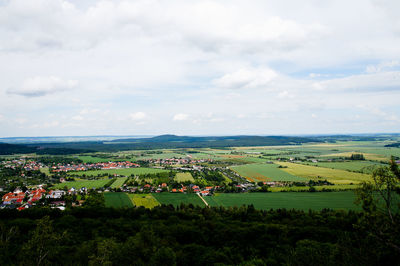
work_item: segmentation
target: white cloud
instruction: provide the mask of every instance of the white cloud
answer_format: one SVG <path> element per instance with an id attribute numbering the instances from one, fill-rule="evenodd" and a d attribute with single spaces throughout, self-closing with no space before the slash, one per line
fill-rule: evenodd
<path id="1" fill-rule="evenodd" d="M 147 117 L 146 113 L 142 112 L 135 112 L 137 113 L 132 113 L 128 116 L 133 120 L 136 121 L 145 119 Z"/>
<path id="2" fill-rule="evenodd" d="M 10 94 L 14 94 L 23 96 L 28 97 L 35 97 L 44 96 L 48 94 L 53 94 L 61 91 L 68 90 L 73 88 L 77 86 L 77 81 L 73 80 L 63 80 L 57 77 L 51 76 L 49 77 L 36 77 L 28 79 L 24 81 L 20 88 L 10 89 L 7 92 Z"/>
<path id="3" fill-rule="evenodd" d="M 189 117 L 189 115 L 187 114 L 181 113 L 177 113 L 179 114 L 175 114 L 173 118 L 174 121 L 183 121 L 188 119 Z"/>
<path id="4" fill-rule="evenodd" d="M 80 115 L 75 115 L 77 116 L 73 116 L 72 119 L 73 120 L 80 121 L 84 120 L 84 117 Z"/>
<path id="5" fill-rule="evenodd" d="M 229 89 L 244 89 L 259 88 L 268 85 L 273 79 L 277 77 L 277 73 L 269 68 L 265 68 L 257 69 L 249 68 L 247 69 L 241 69 L 232 73 L 225 74 L 225 75 L 218 79 L 214 80 L 214 84 L 219 87 Z"/>

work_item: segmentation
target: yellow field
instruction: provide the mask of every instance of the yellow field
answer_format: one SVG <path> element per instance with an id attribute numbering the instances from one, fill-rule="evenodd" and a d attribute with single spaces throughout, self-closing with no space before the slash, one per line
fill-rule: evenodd
<path id="1" fill-rule="evenodd" d="M 160 203 L 150 194 L 127 194 L 135 206 L 139 207 L 142 206 L 146 208 L 150 208 L 150 209 L 160 205 Z"/>
<path id="2" fill-rule="evenodd" d="M 321 155 L 321 157 L 349 157 L 353 154 L 357 153 L 358 154 L 363 154 L 366 160 L 386 161 L 388 161 L 388 158 L 383 155 L 367 153 L 357 152 L 343 152 L 339 153 L 336 153 Z"/>
<path id="3" fill-rule="evenodd" d="M 299 164 L 294 163 L 282 162 L 276 162 L 283 166 L 287 166 L 287 168 L 281 168 L 281 170 L 285 171 L 293 175 L 294 175 L 310 179 L 319 180 L 323 180 L 327 179 L 330 182 L 336 184 L 351 184 L 349 183 L 358 184 L 363 181 L 367 181 L 371 180 L 371 176 L 366 174 L 350 172 L 344 170 L 325 168 Z"/>

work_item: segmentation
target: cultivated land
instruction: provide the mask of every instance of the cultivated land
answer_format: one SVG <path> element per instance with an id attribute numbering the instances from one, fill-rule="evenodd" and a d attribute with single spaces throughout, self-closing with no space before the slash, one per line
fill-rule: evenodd
<path id="1" fill-rule="evenodd" d="M 152 174 L 164 172 L 168 172 L 167 170 L 152 168 L 147 168 L 142 167 L 138 168 L 129 168 L 117 169 L 97 170 L 82 171 L 76 172 L 72 172 L 68 174 L 73 175 L 84 176 L 82 175 L 90 176 L 105 175 L 103 174 L 112 175 L 126 176 L 137 175 Z"/>
<path id="2" fill-rule="evenodd" d="M 66 182 L 57 184 L 53 186 L 53 187 L 57 189 L 61 189 L 65 187 L 69 188 L 68 189 L 72 188 L 79 189 L 83 187 L 84 187 L 88 189 L 94 188 L 98 188 L 102 187 L 111 181 L 110 179 L 100 179 L 98 180 L 83 180 Z"/>
<path id="3" fill-rule="evenodd" d="M 360 183 L 364 181 L 371 181 L 371 176 L 366 174 L 358 173 L 351 172 L 343 170 L 326 168 L 307 165 L 300 164 L 296 163 L 283 162 L 279 162 L 279 164 L 286 168 L 281 168 L 282 170 L 294 175 L 299 176 L 305 178 L 316 180 L 326 180 L 332 183 L 337 184 L 352 184 L 350 183 L 356 184 Z"/>
<path id="4" fill-rule="evenodd" d="M 121 178 L 117 178 L 116 181 L 115 181 L 111 184 L 111 188 L 119 188 L 124 184 L 127 179 L 128 178 L 123 177 Z"/>
<path id="5" fill-rule="evenodd" d="M 308 162 L 304 163 L 304 164 L 322 167 L 326 168 L 339 169 L 349 171 L 354 171 L 369 174 L 377 167 L 385 165 L 385 164 L 375 162 L 367 161 L 349 161 L 345 162 L 319 162 L 315 163 L 313 162 Z"/>
<path id="6" fill-rule="evenodd" d="M 242 176 L 253 182 L 256 181 L 298 181 L 302 182 L 307 181 L 290 173 L 280 170 L 279 165 L 275 164 L 270 164 L 265 163 L 261 164 L 249 164 L 231 167 L 231 169 L 235 171 Z"/>
<path id="7" fill-rule="evenodd" d="M 192 173 L 185 172 L 183 173 L 177 173 L 175 179 L 179 182 L 191 181 L 194 182 L 194 179 L 192 175 L 190 174 Z"/>
<path id="8" fill-rule="evenodd" d="M 120 192 L 108 192 L 104 193 L 105 202 L 105 206 L 108 207 L 120 208 L 129 207 L 134 207 L 134 205 L 131 200 L 126 193 Z"/>
<path id="9" fill-rule="evenodd" d="M 299 209 L 306 210 L 310 209 L 317 210 L 321 210 L 325 208 L 333 209 L 354 210 L 359 210 L 360 208 L 354 204 L 355 196 L 354 192 L 316 192 L 312 193 L 308 192 L 300 193 L 301 192 L 269 193 L 225 193 L 217 194 L 212 197 L 204 197 L 210 206 L 216 207 L 221 206 L 227 207 L 247 205 L 252 205 L 257 209 L 263 209 L 263 210 L 284 208 L 289 209 Z"/>
<path id="10" fill-rule="evenodd" d="M 169 193 L 163 192 L 165 193 L 154 193 L 153 195 L 156 200 L 161 204 L 163 204 L 167 205 L 171 204 L 176 207 L 177 205 L 178 207 L 181 203 L 188 204 L 192 204 L 196 206 L 200 206 L 204 207 L 205 205 L 203 201 L 199 198 L 197 194 L 193 194 L 193 193 L 189 194 L 175 193 Z"/>
<path id="11" fill-rule="evenodd" d="M 140 207 L 150 208 L 150 209 L 160 205 L 160 203 L 151 195 L 153 194 L 127 194 L 128 196 L 135 206 Z"/>

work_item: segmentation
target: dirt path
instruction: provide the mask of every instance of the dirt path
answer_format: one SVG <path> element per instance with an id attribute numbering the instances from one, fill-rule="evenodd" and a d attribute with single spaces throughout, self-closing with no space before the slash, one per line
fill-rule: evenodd
<path id="1" fill-rule="evenodd" d="M 201 193 L 197 193 L 197 194 L 207 207 L 209 207 L 208 203 L 206 202 L 204 198 L 199 194 Z"/>

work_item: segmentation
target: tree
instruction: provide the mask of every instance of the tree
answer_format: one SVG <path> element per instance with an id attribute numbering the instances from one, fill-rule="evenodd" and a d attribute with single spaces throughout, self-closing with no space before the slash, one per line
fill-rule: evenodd
<path id="1" fill-rule="evenodd" d="M 364 214 L 360 219 L 358 226 L 367 231 L 370 236 L 400 253 L 400 215 L 399 211 L 400 207 L 400 169 L 393 157 L 392 158 L 388 166 L 381 167 L 375 170 L 372 175 L 373 179 L 373 182 L 365 182 L 357 191 L 357 198 L 356 203 L 361 204 Z"/>
<path id="2" fill-rule="evenodd" d="M 36 228 L 33 232 L 31 237 L 29 241 L 23 245 L 21 254 L 22 254 L 24 260 L 30 260 L 25 263 L 31 265 L 36 265 L 49 264 L 51 257 L 55 257 L 57 252 L 58 243 L 63 237 L 53 231 L 52 222 L 49 216 L 46 216 L 39 220 L 38 220 Z"/>

